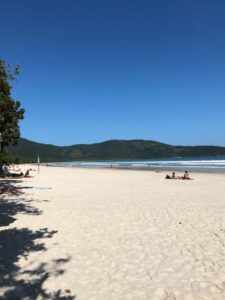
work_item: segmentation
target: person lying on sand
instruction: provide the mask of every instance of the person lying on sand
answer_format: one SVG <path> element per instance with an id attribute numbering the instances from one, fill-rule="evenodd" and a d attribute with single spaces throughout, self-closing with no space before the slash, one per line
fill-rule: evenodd
<path id="1" fill-rule="evenodd" d="M 172 172 L 172 175 L 168 175 L 168 173 L 165 178 L 166 179 L 177 179 L 188 180 L 192 180 L 193 178 L 192 179 L 187 171 L 186 170 L 183 176 L 176 176 L 175 172 Z"/>
<path id="2" fill-rule="evenodd" d="M 168 173 L 165 178 L 166 179 L 183 179 L 179 176 L 176 176 L 175 172 L 172 172 L 172 175 L 168 175 Z"/>

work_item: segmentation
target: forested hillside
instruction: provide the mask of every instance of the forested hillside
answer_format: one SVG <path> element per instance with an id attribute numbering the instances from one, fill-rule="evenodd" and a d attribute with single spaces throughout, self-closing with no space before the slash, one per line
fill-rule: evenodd
<path id="1" fill-rule="evenodd" d="M 57 146 L 33 142 L 26 139 L 21 138 L 17 146 L 10 146 L 10 149 L 15 156 L 19 158 L 21 162 L 33 162 L 37 161 L 37 155 L 39 155 L 42 162 L 70 161 L 81 160 L 99 160 L 122 159 L 141 159 L 177 157 L 188 157 L 211 156 L 221 156 L 225 155 L 225 147 L 211 146 L 173 146 L 166 144 L 153 141 L 139 140 L 113 140 L 92 144 L 84 144 L 68 146 Z"/>

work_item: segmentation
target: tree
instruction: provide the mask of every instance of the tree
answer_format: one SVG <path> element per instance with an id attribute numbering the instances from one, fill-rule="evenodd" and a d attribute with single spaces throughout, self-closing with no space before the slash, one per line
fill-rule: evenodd
<path id="1" fill-rule="evenodd" d="M 20 132 L 19 121 L 23 119 L 25 110 L 21 106 L 20 102 L 15 100 L 11 96 L 11 91 L 12 87 L 9 82 L 14 79 L 19 73 L 19 65 L 14 66 L 5 62 L 4 60 L 0 60 L 0 153 L 3 151 L 4 147 L 9 145 L 9 143 L 13 143 L 15 145 L 17 141 L 20 136 Z"/>

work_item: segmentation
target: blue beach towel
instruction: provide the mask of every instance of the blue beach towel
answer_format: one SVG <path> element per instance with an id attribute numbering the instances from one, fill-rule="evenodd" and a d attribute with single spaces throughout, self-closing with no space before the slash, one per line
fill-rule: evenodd
<path id="1" fill-rule="evenodd" d="M 36 187 L 26 186 L 22 186 L 18 188 L 23 189 L 28 189 L 43 190 L 48 190 L 53 188 L 49 187 Z"/>
<path id="2" fill-rule="evenodd" d="M 47 187 L 31 187 L 32 189 L 39 190 L 48 190 L 53 188 Z"/>

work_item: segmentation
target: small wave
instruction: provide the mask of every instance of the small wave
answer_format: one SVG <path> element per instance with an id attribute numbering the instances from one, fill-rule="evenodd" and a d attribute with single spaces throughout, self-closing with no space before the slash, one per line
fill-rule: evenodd
<path id="1" fill-rule="evenodd" d="M 132 167 L 148 167 L 149 165 L 150 164 L 138 163 L 134 163 L 136 164 L 131 164 Z"/>
<path id="2" fill-rule="evenodd" d="M 113 167 L 124 168 L 122 167 L 129 168 L 180 168 L 191 168 L 198 169 L 196 168 L 204 169 L 208 168 L 209 169 L 216 169 L 225 170 L 225 161 L 224 156 L 223 158 L 201 159 L 193 158 L 195 159 L 180 159 L 152 160 L 146 160 L 114 161 L 95 161 L 89 162 L 85 161 L 73 162 L 65 162 L 55 163 L 51 165 L 66 167 L 99 167 L 108 168 Z"/>

